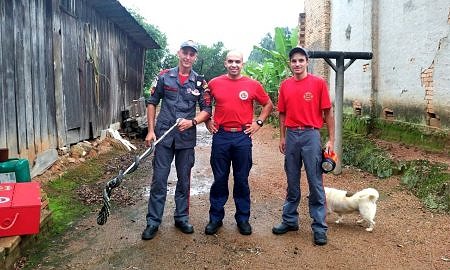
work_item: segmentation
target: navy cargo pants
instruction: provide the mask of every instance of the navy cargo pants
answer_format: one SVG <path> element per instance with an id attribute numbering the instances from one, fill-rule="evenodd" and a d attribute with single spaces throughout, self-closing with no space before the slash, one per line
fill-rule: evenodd
<path id="1" fill-rule="evenodd" d="M 194 164 L 195 156 L 194 148 L 180 149 L 176 149 L 172 144 L 172 147 L 167 147 L 161 144 L 157 144 L 155 148 L 155 153 L 153 161 L 153 176 L 152 180 L 149 200 L 148 202 L 147 225 L 159 226 L 162 220 L 167 192 L 167 183 L 173 159 L 175 156 L 175 164 L 177 175 L 177 181 L 175 193 L 175 206 L 174 221 L 185 222 L 189 221 L 189 206 L 190 186 L 191 170 Z"/>
<path id="2" fill-rule="evenodd" d="M 213 135 L 211 155 L 210 161 L 214 177 L 214 181 L 211 187 L 210 194 L 210 221 L 215 222 L 221 221 L 224 217 L 225 213 L 224 206 L 226 203 L 229 195 L 228 182 L 230 171 L 230 166 L 232 165 L 234 178 L 233 195 L 236 209 L 235 218 L 236 222 L 240 223 L 249 220 L 250 212 L 250 191 L 248 181 L 249 172 L 252 166 L 252 141 L 250 137 L 242 131 L 236 132 L 229 132 L 219 128 L 219 131 Z"/>

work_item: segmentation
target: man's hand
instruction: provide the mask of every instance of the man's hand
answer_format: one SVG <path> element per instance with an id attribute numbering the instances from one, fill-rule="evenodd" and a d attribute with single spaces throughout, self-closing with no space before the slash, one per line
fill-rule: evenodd
<path id="1" fill-rule="evenodd" d="M 249 137 L 252 137 L 254 133 L 255 134 L 261 127 L 255 122 L 251 122 L 253 123 L 245 130 L 244 131 L 245 134 L 249 134 Z"/>
<path id="2" fill-rule="evenodd" d="M 325 151 L 329 153 L 330 152 L 334 152 L 334 144 L 333 142 L 329 140 L 329 142 L 328 140 L 325 146 Z"/>
<path id="3" fill-rule="evenodd" d="M 206 121 L 205 124 L 209 132 L 212 134 L 216 133 L 219 130 L 215 127 L 215 123 L 213 119 L 210 119 Z"/>
<path id="4" fill-rule="evenodd" d="M 194 126 L 193 123 L 192 119 L 184 119 L 184 118 L 179 122 L 178 126 L 178 130 L 181 132 L 182 132 Z"/>
<path id="5" fill-rule="evenodd" d="M 145 139 L 145 145 L 148 147 L 150 147 L 155 140 L 156 142 L 156 136 L 154 132 L 155 131 L 148 131 L 148 132 Z"/>
<path id="6" fill-rule="evenodd" d="M 285 139 L 283 138 L 281 139 L 280 140 L 279 147 L 279 151 L 283 154 L 285 154 Z"/>

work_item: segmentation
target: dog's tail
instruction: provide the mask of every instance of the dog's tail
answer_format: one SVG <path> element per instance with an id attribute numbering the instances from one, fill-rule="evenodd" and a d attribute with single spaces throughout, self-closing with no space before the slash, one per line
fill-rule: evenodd
<path id="1" fill-rule="evenodd" d="M 360 198 L 363 197 L 368 197 L 371 202 L 376 203 L 379 197 L 379 194 L 377 190 L 373 188 L 368 188 L 359 192 Z"/>

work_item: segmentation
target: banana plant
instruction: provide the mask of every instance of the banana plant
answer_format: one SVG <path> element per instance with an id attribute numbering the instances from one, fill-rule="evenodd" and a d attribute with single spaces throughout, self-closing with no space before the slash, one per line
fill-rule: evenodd
<path id="1" fill-rule="evenodd" d="M 274 102 L 276 102 L 278 90 L 281 81 L 291 75 L 288 56 L 289 51 L 298 44 L 298 29 L 296 28 L 290 31 L 286 28 L 277 27 L 275 30 L 274 40 L 275 46 L 275 50 L 269 50 L 259 46 L 254 46 L 254 49 L 258 50 L 268 56 L 262 64 L 251 62 L 247 63 L 243 71 L 248 75 L 261 82 L 266 90 L 269 94 Z"/>

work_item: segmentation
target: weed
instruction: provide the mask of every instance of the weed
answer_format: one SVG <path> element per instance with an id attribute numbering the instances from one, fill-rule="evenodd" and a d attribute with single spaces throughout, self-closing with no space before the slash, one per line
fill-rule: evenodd
<path id="1" fill-rule="evenodd" d="M 86 214 L 94 210 L 94 206 L 84 205 L 80 200 L 76 192 L 79 187 L 83 184 L 95 183 L 101 179 L 104 171 L 105 164 L 120 152 L 118 150 L 113 150 L 96 158 L 92 158 L 76 167 L 69 170 L 61 176 L 49 180 L 48 183 L 42 186 L 49 200 L 49 207 L 52 212 L 51 221 L 51 225 L 45 237 L 40 238 L 32 248 L 25 253 L 28 257 L 24 270 L 29 269 L 33 269 L 40 260 L 45 256 L 49 256 L 52 248 L 57 248 L 58 240 L 51 242 L 47 239 L 59 239 L 63 234 L 67 230 L 74 226 L 76 221 Z"/>
<path id="2" fill-rule="evenodd" d="M 427 207 L 434 210 L 450 212 L 450 191 L 449 187 L 450 183 L 450 174 L 445 172 L 448 166 L 445 164 L 439 163 L 435 163 L 425 160 L 416 160 L 410 162 L 406 166 L 405 172 L 401 178 L 402 183 L 406 185 L 414 194 L 424 202 Z"/>

